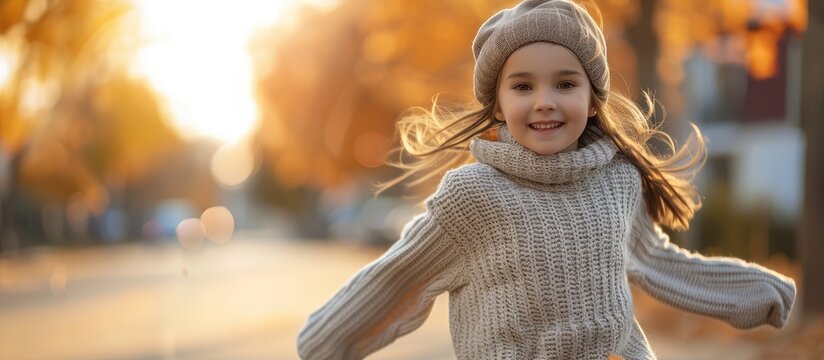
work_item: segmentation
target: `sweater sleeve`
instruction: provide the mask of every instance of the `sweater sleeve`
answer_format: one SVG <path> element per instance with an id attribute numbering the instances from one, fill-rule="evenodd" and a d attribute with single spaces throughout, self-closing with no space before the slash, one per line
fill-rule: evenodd
<path id="1" fill-rule="evenodd" d="M 325 359 L 361 359 L 392 342 L 397 338 L 418 328 L 427 318 L 437 295 L 454 288 L 461 273 L 456 246 L 445 230 L 439 224 L 430 210 L 410 220 L 401 234 L 401 238 L 379 258 L 362 269 L 355 275 L 324 305 L 310 316 L 298 335 L 298 351 L 301 358 L 306 360 Z"/>
<path id="2" fill-rule="evenodd" d="M 738 328 L 750 328 L 765 324 L 780 328 L 786 323 L 796 295 L 796 288 L 793 280 L 764 267 L 735 258 L 717 257 L 707 257 L 684 250 L 669 242 L 669 238 L 651 219 L 643 205 L 634 221 L 628 245 L 629 258 L 627 272 L 629 280 L 655 298 L 683 310 L 720 319 Z"/>

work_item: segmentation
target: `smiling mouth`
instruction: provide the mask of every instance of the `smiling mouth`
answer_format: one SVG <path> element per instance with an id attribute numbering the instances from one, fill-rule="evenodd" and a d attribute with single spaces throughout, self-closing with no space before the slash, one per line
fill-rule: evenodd
<path id="1" fill-rule="evenodd" d="M 532 129 L 535 130 L 548 130 L 557 128 L 563 125 L 565 123 L 561 122 L 556 122 L 552 121 L 554 122 L 546 122 L 529 124 L 528 126 Z"/>

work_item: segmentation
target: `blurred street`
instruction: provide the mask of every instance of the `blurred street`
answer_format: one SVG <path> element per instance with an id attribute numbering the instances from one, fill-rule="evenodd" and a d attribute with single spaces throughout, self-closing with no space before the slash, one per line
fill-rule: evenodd
<path id="1" fill-rule="evenodd" d="M 196 251 L 184 250 L 175 242 L 57 250 L 40 249 L 20 258 L 0 260 L 0 359 L 296 359 L 295 340 L 298 329 L 311 311 L 318 307 L 355 271 L 382 252 L 378 249 L 319 242 L 272 242 L 241 235 L 230 244 L 206 246 Z M 451 359 L 452 355 L 444 296 L 433 311 L 433 316 L 413 338 L 404 339 L 379 354 L 375 359 Z"/>
<path id="2" fill-rule="evenodd" d="M 0 258 L 0 359 L 296 359 L 295 342 L 297 331 L 310 312 L 320 306 L 358 269 L 382 253 L 382 249 L 340 242 L 266 240 L 260 235 L 242 234 L 226 245 L 208 244 L 198 250 L 185 250 L 173 241 L 61 250 L 38 249 L 18 258 Z M 676 336 L 646 327 L 647 334 L 660 359 L 756 359 L 758 349 L 752 340 L 706 334 L 717 339 Z M 374 355 L 369 359 L 453 359 L 449 332 L 447 297 L 441 295 L 428 321 L 421 328 Z M 696 324 L 695 318 L 679 317 L 661 309 L 652 310 L 648 300 L 638 299 L 648 311 L 638 311 L 643 326 L 656 317 L 674 317 L 679 324 Z M 694 325 L 692 332 L 707 332 L 706 328 Z M 728 332 L 723 330 L 708 330 L 722 335 Z"/>

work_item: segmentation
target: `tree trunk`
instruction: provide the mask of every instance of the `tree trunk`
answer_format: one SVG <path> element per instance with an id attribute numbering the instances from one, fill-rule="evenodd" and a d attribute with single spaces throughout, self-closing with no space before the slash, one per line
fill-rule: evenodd
<path id="1" fill-rule="evenodd" d="M 637 66 L 637 83 L 635 87 L 647 91 L 654 93 L 658 92 L 660 86 L 656 70 L 656 62 L 658 57 L 659 47 L 655 29 L 653 27 L 653 21 L 655 13 L 655 0 L 640 0 L 639 7 L 640 12 L 637 16 L 637 22 L 628 25 L 626 31 L 631 45 L 635 51 Z M 640 100 L 640 94 L 637 94 L 635 101 Z M 660 112 L 656 111 L 656 117 L 658 117 Z"/>
<path id="2" fill-rule="evenodd" d="M 801 125 L 806 138 L 805 174 L 802 216 L 799 234 L 799 252 L 802 264 L 802 301 L 804 314 L 824 314 L 824 262 L 820 258 L 824 252 L 824 187 L 824 140 L 824 68 L 820 65 L 824 52 L 824 2 L 810 0 L 809 5 L 809 16 L 808 29 L 804 35 L 802 56 L 801 105 Z"/>

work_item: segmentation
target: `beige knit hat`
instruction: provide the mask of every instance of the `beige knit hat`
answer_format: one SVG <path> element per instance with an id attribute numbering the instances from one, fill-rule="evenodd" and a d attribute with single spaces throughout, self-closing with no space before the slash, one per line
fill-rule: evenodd
<path id="1" fill-rule="evenodd" d="M 473 42 L 473 51 L 476 62 L 474 70 L 474 90 L 476 98 L 484 105 L 491 103 L 495 98 L 498 75 L 507 57 L 520 47 L 536 42 L 551 42 L 565 47 L 576 55 L 586 72 L 596 92 L 606 93 L 609 88 L 609 72 L 606 55 L 606 45 L 602 31 L 583 7 L 567 0 L 525 0 L 514 8 L 502 10 L 487 20 L 480 28 Z"/>

